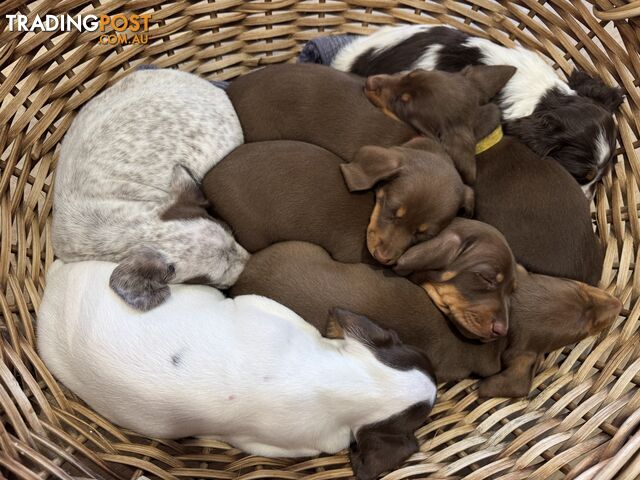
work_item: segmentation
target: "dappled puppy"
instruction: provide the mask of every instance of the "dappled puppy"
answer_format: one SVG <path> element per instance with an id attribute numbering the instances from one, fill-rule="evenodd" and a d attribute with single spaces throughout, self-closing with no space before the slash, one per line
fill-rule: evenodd
<path id="1" fill-rule="evenodd" d="M 466 337 L 490 341 L 507 334 L 509 323 L 509 312 L 510 298 L 516 286 L 516 261 L 503 235 L 494 227 L 475 220 L 457 218 L 435 238 L 421 243 L 411 248 L 399 258 L 394 271 L 407 277 L 426 291 L 432 300 L 454 323 Z"/>
<path id="2" fill-rule="evenodd" d="M 403 144 L 418 133 L 438 136 L 444 148 L 459 169 L 465 183 L 472 185 L 474 176 L 473 151 L 476 143 L 473 131 L 475 125 L 483 123 L 481 103 L 485 103 L 499 91 L 513 73 L 513 67 L 473 67 L 464 73 L 450 74 L 436 72 L 425 77 L 431 93 L 422 105 L 425 119 L 406 125 L 384 115 L 370 103 L 364 93 L 365 81 L 360 77 L 340 72 L 325 66 L 306 64 L 271 65 L 242 76 L 232 82 L 227 92 L 237 112 L 247 142 L 271 140 L 299 140 L 323 147 L 347 161 L 352 160 L 360 148 L 366 145 L 391 146 Z"/>
<path id="3" fill-rule="evenodd" d="M 562 80 L 548 61 L 536 52 L 520 47 L 508 48 L 485 38 L 476 37 L 445 25 L 407 25 L 380 29 L 370 35 L 360 37 L 340 50 L 331 64 L 335 68 L 365 76 L 395 73 L 417 69 L 436 70 L 456 72 L 470 65 L 510 65 L 517 67 L 517 71 L 494 101 L 500 106 L 507 133 L 516 136 L 540 156 L 549 155 L 559 162 L 578 182 L 589 199 L 593 197 L 596 184 L 608 171 L 615 155 L 616 129 L 612 115 L 623 101 L 622 89 L 608 86 L 599 78 L 576 69 L 569 75 L 567 83 Z"/>
<path id="4" fill-rule="evenodd" d="M 343 163 L 341 159 L 327 150 L 304 142 L 288 141 L 254 142 L 238 147 L 205 176 L 202 183 L 203 191 L 217 215 L 230 225 L 239 243 L 252 253 L 279 241 L 302 240 L 322 245 L 335 259 L 346 262 L 372 262 L 371 254 L 381 264 L 392 264 L 411 245 L 434 236 L 452 220 L 458 212 L 471 211 L 474 193 L 462 181 L 451 160 L 436 141 L 419 137 L 400 147 L 389 148 L 370 146 L 362 147 L 352 163 Z"/>
<path id="5" fill-rule="evenodd" d="M 538 359 L 544 354 L 601 332 L 610 326 L 621 310 L 620 301 L 600 289 L 575 281 L 528 273 L 519 266 L 516 278 L 517 287 L 511 298 L 509 334 L 492 342 L 479 342 L 465 338 L 445 317 L 418 285 L 387 270 L 361 264 L 345 264 L 334 261 L 321 247 L 301 242 L 284 242 L 272 246 L 253 255 L 246 268 L 231 291 L 232 296 L 253 293 L 263 295 L 286 305 L 322 331 L 327 331 L 326 306 L 337 304 L 366 316 L 384 327 L 395 330 L 401 340 L 426 352 L 435 370 L 438 380 L 446 382 L 475 376 L 484 377 L 479 384 L 480 396 L 523 396 L 529 394 Z"/>
<path id="6" fill-rule="evenodd" d="M 565 169 L 553 159 L 537 155 L 516 137 L 503 134 L 500 125 L 500 110 L 495 104 L 483 107 L 484 122 L 476 125 L 473 133 L 478 141 L 475 149 L 477 176 L 475 184 L 474 218 L 494 226 L 505 236 L 518 262 L 533 272 L 574 279 L 595 285 L 600 278 L 604 253 L 599 241 L 593 231 L 589 203 L 579 186 Z M 430 98 L 432 81 L 423 80 L 424 75 L 440 73 L 417 71 L 392 75 L 378 75 L 367 81 L 374 89 L 370 95 L 373 103 L 390 112 L 404 122 L 412 124 L 424 118 L 424 105 L 420 99 Z"/>
<path id="7" fill-rule="evenodd" d="M 251 454 L 278 457 L 312 456 L 323 452 L 335 453 L 349 446 L 355 437 L 351 455 L 357 479 L 369 480 L 398 465 L 419 448 L 413 432 L 424 423 L 437 397 L 435 379 L 428 358 L 418 349 L 402 344 L 394 332 L 381 328 L 367 318 L 342 309 L 328 308 L 323 316 L 341 329 L 344 339 L 328 339 L 288 308 L 264 297 L 252 295 L 229 299 L 212 287 L 197 285 L 171 285 L 171 297 L 156 309 L 143 313 L 130 309 L 107 285 L 115 264 L 103 262 L 81 262 L 65 264 L 57 260 L 49 270 L 46 287 L 38 315 L 38 352 L 52 373 L 97 412 L 118 425 L 154 438 L 211 437 L 225 441 Z"/>
<path id="8" fill-rule="evenodd" d="M 248 257 L 247 252 L 237 244 L 227 227 L 207 214 L 198 183 L 209 169 L 243 141 L 240 124 L 226 93 L 198 76 L 175 70 L 155 69 L 136 71 L 129 74 L 86 104 L 75 118 L 62 141 L 54 188 L 52 235 L 55 256 L 65 261 L 101 260 L 119 262 L 111 279 L 112 288 L 131 306 L 140 310 L 148 310 L 164 302 L 170 293 L 168 284 L 194 280 L 223 288 L 230 286 L 236 279 Z"/>

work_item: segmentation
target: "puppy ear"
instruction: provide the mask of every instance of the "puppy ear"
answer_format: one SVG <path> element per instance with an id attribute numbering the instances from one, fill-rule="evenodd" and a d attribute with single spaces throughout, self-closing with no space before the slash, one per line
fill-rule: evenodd
<path id="1" fill-rule="evenodd" d="M 398 260 L 394 270 L 398 275 L 405 275 L 412 272 L 433 271 L 445 270 L 459 256 L 462 243 L 461 238 L 456 234 L 445 230 L 433 239 L 422 242 L 408 249 Z"/>
<path id="2" fill-rule="evenodd" d="M 476 139 L 473 130 L 466 126 L 458 124 L 456 125 L 447 126 L 441 134 L 441 143 L 447 153 L 451 158 L 464 183 L 471 186 L 475 185 L 476 173 L 476 166 L 475 151 Z"/>
<path id="3" fill-rule="evenodd" d="M 165 221 L 195 218 L 209 218 L 206 208 L 208 203 L 203 194 L 199 184 L 192 175 L 187 168 L 182 165 L 178 164 L 173 168 L 169 191 L 170 197 L 170 204 L 161 215 L 161 219 Z"/>
<path id="4" fill-rule="evenodd" d="M 609 327 L 619 315 L 622 305 L 620 301 L 602 289 L 584 284 L 579 285 L 588 300 L 587 301 L 586 312 L 585 316 L 586 320 L 586 329 L 589 335 L 595 335 Z"/>
<path id="5" fill-rule="evenodd" d="M 582 71 L 575 69 L 569 77 L 568 83 L 571 88 L 576 91 L 579 95 L 591 98 L 612 113 L 620 106 L 624 99 L 623 91 L 620 88 L 607 86 L 599 77 L 593 77 Z"/>
<path id="6" fill-rule="evenodd" d="M 341 170 L 349 191 L 353 192 L 371 189 L 378 182 L 390 178 L 398 172 L 401 166 L 402 155 L 395 150 L 377 146 L 364 146 L 357 153 L 355 158 L 352 162 L 339 165 Z"/>
<path id="7" fill-rule="evenodd" d="M 514 398 L 528 396 L 535 372 L 541 358 L 541 356 L 533 352 L 522 352 L 506 351 L 503 355 L 502 361 L 504 369 L 498 374 L 482 379 L 479 383 L 478 393 L 481 398 L 496 397 L 509 397 Z"/>
<path id="8" fill-rule="evenodd" d="M 356 480 L 377 480 L 383 472 L 397 468 L 400 464 L 419 449 L 417 441 L 413 434 L 385 434 L 372 431 L 357 434 L 357 443 L 350 446 L 350 459 Z"/>
<path id="9" fill-rule="evenodd" d="M 335 321 L 342 329 L 344 338 L 348 337 L 370 346 L 382 346 L 400 342 L 395 332 L 382 328 L 365 316 L 357 314 L 342 308 L 332 308 L 329 313 L 330 317 L 328 325 Z"/>
<path id="10" fill-rule="evenodd" d="M 507 65 L 495 65 L 491 66 L 483 65 L 465 67 L 461 72 L 476 85 L 480 94 L 481 104 L 487 103 L 495 96 L 499 93 L 516 71 L 515 67 Z"/>
<path id="11" fill-rule="evenodd" d="M 470 187 L 464 184 L 463 202 L 462 209 L 464 217 L 468 218 L 472 218 L 474 213 L 475 205 L 475 194 L 474 190 Z"/>
<path id="12" fill-rule="evenodd" d="M 134 308 L 143 311 L 147 311 L 163 303 L 170 295 L 168 284 L 175 276 L 175 267 L 168 263 L 160 252 L 148 247 L 140 247 L 123 259 L 111 274 L 109 285 L 125 302 Z"/>

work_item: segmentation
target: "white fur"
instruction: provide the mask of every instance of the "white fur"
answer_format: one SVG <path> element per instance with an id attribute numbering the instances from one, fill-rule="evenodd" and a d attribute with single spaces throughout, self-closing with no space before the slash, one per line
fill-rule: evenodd
<path id="1" fill-rule="evenodd" d="M 562 93 L 575 94 L 573 90 L 557 76 L 551 65 L 546 62 L 544 58 L 533 51 L 521 47 L 507 48 L 486 39 L 471 36 L 466 42 L 466 46 L 479 48 L 484 57 L 482 62 L 487 65 L 511 65 L 517 68 L 515 75 L 511 78 L 502 91 L 502 106 L 504 120 L 510 120 L 530 115 L 542 97 L 550 88 L 557 87 Z M 419 32 L 431 29 L 433 25 L 411 25 L 399 27 L 385 27 L 368 36 L 358 38 L 343 48 L 336 56 L 332 64 L 334 68 L 348 72 L 357 58 L 372 48 L 379 52 L 395 46 Z M 443 46 L 439 44 L 432 44 L 410 69 L 420 68 L 433 71 L 438 61 L 438 54 Z"/>
<path id="2" fill-rule="evenodd" d="M 595 140 L 596 154 L 597 168 L 598 172 L 603 172 L 605 166 L 612 154 L 610 145 L 605 131 L 601 128 Z M 595 185 L 601 178 L 600 174 L 588 183 L 581 186 L 588 198 L 592 198 L 594 193 Z"/>
<path id="3" fill-rule="evenodd" d="M 419 370 L 399 371 L 379 362 L 368 348 L 353 339 L 329 340 L 289 309 L 264 297 L 249 295 L 228 300 L 215 288 L 192 285 L 174 285 L 169 300 L 146 314 L 130 309 L 107 285 L 115 264 L 94 261 L 64 264 L 57 260 L 50 270 L 38 320 L 38 346 L 41 357 L 54 375 L 98 412 L 117 424 L 152 437 L 214 436 L 253 454 L 272 456 L 303 456 L 336 452 L 348 446 L 352 435 L 360 426 L 384 420 L 418 402 L 435 400 L 436 388 L 431 379 Z"/>
<path id="4" fill-rule="evenodd" d="M 499 45 L 489 40 L 475 37 L 471 37 L 466 42 L 467 46 L 479 48 L 483 55 L 483 63 L 487 65 L 510 65 L 517 68 L 516 72 L 503 89 L 501 93 L 504 100 L 502 107 L 504 120 L 510 120 L 530 115 L 546 92 L 555 87 L 565 94 L 576 94 L 573 90 L 557 76 L 551 65 L 546 62 L 544 58 L 535 52 L 522 47 L 508 48 Z"/>
<path id="5" fill-rule="evenodd" d="M 54 189 L 53 227 L 52 236 L 55 254 L 64 261 L 96 260 L 119 261 L 132 254 L 142 245 L 153 249 L 175 268 L 175 282 L 206 275 L 216 287 L 233 285 L 249 255 L 218 222 L 202 218 L 164 221 L 159 217 L 176 199 L 180 192 L 170 192 L 174 167 L 182 164 L 198 182 L 219 161 L 243 141 L 242 130 L 234 109 L 225 92 L 198 76 L 175 70 L 139 70 L 128 75 L 85 105 L 73 122 L 62 142 Z M 177 177 L 177 186 L 185 182 Z"/>
<path id="6" fill-rule="evenodd" d="M 342 71 L 350 71 L 354 61 L 361 55 L 371 49 L 379 51 L 383 51 L 398 44 L 417 33 L 430 28 L 428 25 L 411 25 L 398 28 L 391 26 L 382 28 L 370 35 L 361 37 L 346 45 L 340 50 L 332 62 L 332 67 Z"/>

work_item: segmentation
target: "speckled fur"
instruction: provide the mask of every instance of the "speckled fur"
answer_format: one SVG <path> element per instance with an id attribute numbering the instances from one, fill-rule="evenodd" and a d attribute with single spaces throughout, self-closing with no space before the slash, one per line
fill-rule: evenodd
<path id="1" fill-rule="evenodd" d="M 53 240 L 55 254 L 66 262 L 86 260 L 120 261 L 138 254 L 141 246 L 156 250 L 176 272 L 170 283 L 179 283 L 194 277 L 207 277 L 212 285 L 223 288 L 233 285 L 249 256 L 222 223 L 206 217 L 162 221 L 161 214 L 182 195 L 180 189 L 188 189 L 201 180 L 205 173 L 243 141 L 242 129 L 234 110 L 224 91 L 194 75 L 173 70 L 144 70 L 132 73 L 90 101 L 79 113 L 62 142 L 54 189 Z M 180 169 L 173 168 L 182 164 L 193 178 Z"/>

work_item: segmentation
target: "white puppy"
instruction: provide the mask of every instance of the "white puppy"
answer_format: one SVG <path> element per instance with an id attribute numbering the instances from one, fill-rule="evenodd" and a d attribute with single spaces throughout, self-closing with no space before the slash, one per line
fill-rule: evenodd
<path id="1" fill-rule="evenodd" d="M 331 310 L 332 326 L 340 325 L 345 339 L 327 339 L 290 309 L 262 296 L 248 295 L 230 299 L 212 287 L 192 285 L 172 285 L 169 300 L 147 313 L 130 308 L 107 286 L 115 265 L 111 263 L 93 261 L 65 264 L 56 260 L 50 270 L 38 320 L 38 344 L 40 355 L 54 375 L 98 412 L 119 425 L 153 437 L 215 436 L 252 454 L 271 456 L 307 456 L 344 449 L 356 437 L 351 459 L 359 479 L 371 478 L 396 465 L 418 449 L 413 431 L 423 424 L 435 400 L 436 386 L 427 358 L 418 350 L 401 344 L 394 332 L 384 330 L 365 317 L 339 309 Z"/>
<path id="2" fill-rule="evenodd" d="M 75 119 L 62 142 L 55 180 L 52 237 L 56 256 L 66 262 L 92 260 L 121 262 L 111 279 L 111 287 L 130 305 L 142 310 L 148 310 L 163 302 L 170 293 L 166 283 L 182 283 L 190 280 L 224 289 L 234 284 L 249 255 L 235 240 L 227 226 L 207 215 L 198 183 L 213 166 L 243 141 L 242 129 L 234 109 L 224 91 L 196 75 L 174 70 L 157 69 L 137 71 L 128 75 L 86 104 Z"/>

